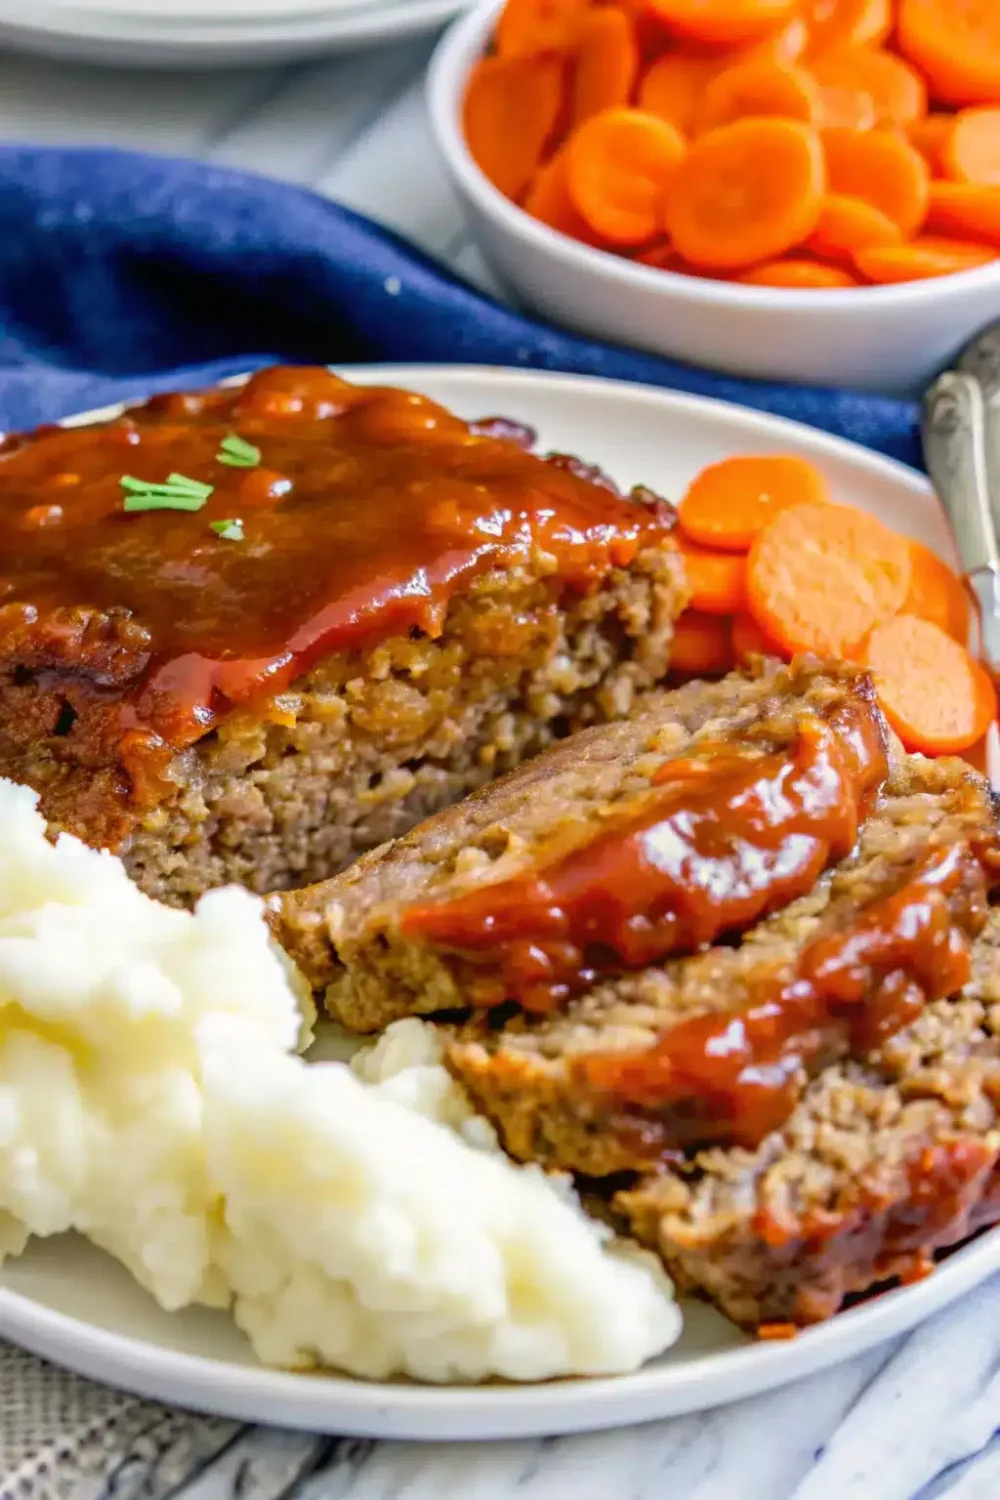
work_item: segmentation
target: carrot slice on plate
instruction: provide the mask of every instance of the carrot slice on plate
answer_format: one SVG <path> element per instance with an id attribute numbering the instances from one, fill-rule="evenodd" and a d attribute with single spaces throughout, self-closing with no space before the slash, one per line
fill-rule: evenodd
<path id="1" fill-rule="evenodd" d="M 870 247 L 855 254 L 855 265 L 866 279 L 877 284 L 891 284 L 932 278 L 973 270 L 997 260 L 1000 254 L 996 248 L 984 244 L 932 235 L 921 235 L 906 243 L 896 246 Z"/>
<path id="2" fill-rule="evenodd" d="M 856 287 L 860 284 L 856 278 L 840 266 L 825 264 L 821 261 L 789 256 L 768 262 L 741 273 L 736 279 L 740 284 L 767 287 L 777 287 L 795 290 L 841 290 Z"/>
<path id="3" fill-rule="evenodd" d="M 807 0 L 804 16 L 810 34 L 809 55 L 816 56 L 844 46 L 857 44 L 878 45 L 885 41 L 892 29 L 893 18 L 890 0 Z"/>
<path id="4" fill-rule="evenodd" d="M 862 96 L 861 111 L 867 113 L 867 100 L 872 102 L 875 123 L 904 123 L 921 117 L 927 110 L 927 91 L 923 80 L 917 72 L 904 61 L 886 51 L 858 45 L 844 47 L 823 54 L 811 62 L 810 67 L 822 94 L 827 90 L 839 101 L 838 110 L 843 111 L 843 96 L 853 93 Z"/>
<path id="5" fill-rule="evenodd" d="M 708 83 L 697 119 L 698 131 L 707 131 L 749 116 L 775 116 L 810 122 L 815 118 L 819 99 L 816 84 L 807 72 L 792 63 L 764 57 L 738 63 L 721 71 Z"/>
<path id="6" fill-rule="evenodd" d="M 744 611 L 734 617 L 731 628 L 731 647 L 736 664 L 743 664 L 752 656 L 780 656 L 784 654 L 767 636 L 749 613 Z"/>
<path id="7" fill-rule="evenodd" d="M 910 142 L 924 157 L 933 176 L 941 176 L 945 172 L 942 155 L 945 144 L 954 127 L 954 115 L 941 112 L 932 112 L 922 118 L 910 122 L 905 126 L 907 137 Z"/>
<path id="8" fill-rule="evenodd" d="M 578 212 L 569 194 L 566 151 L 564 147 L 538 170 L 524 199 L 523 206 L 526 212 L 549 227 L 572 238 L 595 247 L 599 246 L 600 242 Z"/>
<path id="9" fill-rule="evenodd" d="M 824 200 L 819 222 L 807 243 L 807 248 L 815 255 L 830 259 L 851 259 L 855 251 L 871 245 L 895 244 L 902 240 L 902 234 L 897 224 L 874 206 L 859 198 L 834 193 L 828 194 Z"/>
<path id="10" fill-rule="evenodd" d="M 678 51 L 668 51 L 655 60 L 644 76 L 639 87 L 638 102 L 640 107 L 673 125 L 685 135 L 692 135 L 702 99 L 710 81 L 719 72 L 721 64 L 716 57 Z"/>
<path id="11" fill-rule="evenodd" d="M 708 0 L 649 0 L 649 9 L 665 26 L 697 42 L 725 45 L 738 45 L 755 41 L 770 30 L 795 18 L 800 6 L 800 0 Z"/>
<path id="12" fill-rule="evenodd" d="M 674 176 L 666 198 L 665 226 L 681 256 L 696 266 L 712 270 L 741 270 L 778 256 L 806 239 L 817 225 L 825 187 L 824 157 L 817 133 L 798 121 L 769 118 L 749 118 L 700 136 Z"/>
<path id="13" fill-rule="evenodd" d="M 957 106 L 1000 102 L 1000 7 L 995 0 L 899 0 L 897 24 L 897 44 L 901 53 L 927 77 L 932 96 L 941 103 Z"/>
<path id="14" fill-rule="evenodd" d="M 953 128 L 944 143 L 941 155 L 942 162 L 946 176 L 957 181 L 987 185 L 1000 185 L 1000 108 L 981 107 L 962 111 L 955 117 Z"/>
<path id="15" fill-rule="evenodd" d="M 535 57 L 555 52 L 568 52 L 577 45 L 582 22 L 589 8 L 589 0 L 507 0 L 497 19 L 494 38 L 497 55 L 502 58 L 518 58 Z"/>
<path id="16" fill-rule="evenodd" d="M 869 514 L 851 507 L 831 505 L 799 505 L 780 512 L 759 535 L 749 554 L 747 576 L 747 601 L 750 612 L 766 634 L 791 655 L 802 650 L 830 656 L 850 656 L 872 629 L 899 611 L 909 590 L 912 566 L 909 543 Z"/>
<path id="17" fill-rule="evenodd" d="M 464 132 L 467 145 L 478 166 L 495 186 L 508 197 L 518 200 L 532 179 L 557 122 L 563 94 L 563 71 L 561 62 L 554 58 L 507 58 L 493 57 L 480 60 L 471 71 L 464 102 Z"/>
<path id="18" fill-rule="evenodd" d="M 701 613 L 690 609 L 683 612 L 675 623 L 671 647 L 671 672 L 686 676 L 719 675 L 731 670 L 733 663 L 729 622 L 724 616 Z"/>
<path id="19" fill-rule="evenodd" d="M 970 748 L 981 739 L 997 712 L 996 692 L 988 675 L 963 646 L 938 626 L 912 614 L 901 614 L 873 630 L 864 646 L 863 659 L 873 672 L 878 698 L 889 722 L 908 751 L 931 755 L 954 754 Z"/>
<path id="20" fill-rule="evenodd" d="M 611 109 L 594 116 L 578 127 L 569 140 L 567 164 L 569 191 L 578 211 L 598 236 L 614 245 L 640 245 L 653 239 L 661 228 L 667 187 L 684 157 L 687 143 L 676 128 L 648 112 L 632 109 Z"/>
<path id="21" fill-rule="evenodd" d="M 938 556 L 920 543 L 911 542 L 911 582 L 902 612 L 918 616 L 938 626 L 964 645 L 968 641 L 971 618 L 970 600 L 967 591 L 958 577 Z"/>
<path id="22" fill-rule="evenodd" d="M 906 140 L 896 135 L 880 131 L 864 132 L 835 129 L 822 133 L 830 192 L 858 198 L 870 204 L 894 222 L 905 236 L 913 234 L 922 224 L 927 211 L 930 178 L 925 160 Z"/>
<path id="23" fill-rule="evenodd" d="M 639 53 L 634 26 L 626 11 L 606 7 L 591 12 L 583 20 L 579 36 L 572 95 L 572 124 L 578 124 L 603 110 L 628 104 L 639 68 Z"/>
<path id="24" fill-rule="evenodd" d="M 691 593 L 690 607 L 708 614 L 731 616 L 744 605 L 746 562 L 744 555 L 705 548 L 682 537 L 678 544 L 684 560 Z"/>
<path id="25" fill-rule="evenodd" d="M 691 483 L 678 506 L 679 525 L 686 536 L 703 546 L 734 552 L 746 552 L 767 524 L 783 509 L 802 504 L 820 505 L 830 502 L 825 479 L 814 465 L 794 455 L 736 455 L 705 467 Z"/>
<path id="26" fill-rule="evenodd" d="M 936 181 L 931 184 L 926 229 L 932 234 L 967 239 L 1000 247 L 1000 186 L 983 186 L 975 184 L 944 181 Z"/>

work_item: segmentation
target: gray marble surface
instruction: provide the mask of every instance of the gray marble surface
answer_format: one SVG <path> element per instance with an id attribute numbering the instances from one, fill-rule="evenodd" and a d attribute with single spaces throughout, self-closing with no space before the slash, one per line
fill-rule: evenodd
<path id="1" fill-rule="evenodd" d="M 981 1500 L 1000 1497 L 1000 1282 L 991 1284 L 910 1337 L 796 1385 L 722 1410 L 633 1429 L 566 1439 L 451 1446 L 377 1443 L 336 1436 L 317 1438 L 178 1413 L 71 1379 L 57 1388 L 37 1362 L 12 1350 L 0 1353 L 0 1500 L 36 1495 L 91 1500 L 531 1500 Z M 332 196 L 393 226 L 474 279 L 490 283 L 434 160 L 422 104 L 421 79 L 430 44 L 420 43 L 305 66 L 202 75 L 134 74 L 71 67 L 0 55 L 0 135 L 8 139 L 105 143 L 190 155 L 287 178 Z"/>

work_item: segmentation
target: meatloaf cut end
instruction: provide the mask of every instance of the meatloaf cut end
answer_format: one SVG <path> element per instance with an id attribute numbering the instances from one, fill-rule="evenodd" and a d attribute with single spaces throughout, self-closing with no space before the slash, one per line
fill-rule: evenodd
<path id="1" fill-rule="evenodd" d="M 448 1064 L 515 1157 L 596 1177 L 649 1169 L 709 1143 L 755 1142 L 782 1122 L 817 1072 L 851 1054 L 866 1056 L 872 1044 L 931 1000 L 963 986 L 970 944 L 986 922 L 988 893 L 998 882 L 997 827 L 993 797 L 983 780 L 960 761 L 931 761 L 901 757 L 854 851 L 808 894 L 754 927 L 736 947 L 722 946 L 598 985 L 560 1014 L 541 1021 L 518 1015 L 499 1028 L 479 1020 L 463 1029 L 448 1048 Z M 901 931 L 914 919 L 918 935 L 937 934 L 926 949 L 860 948 L 854 937 L 889 927 Z M 951 872 L 934 893 L 925 881 L 932 870 Z M 957 968 L 936 964 L 944 954 L 957 959 Z"/>
<path id="2" fill-rule="evenodd" d="M 774 830 L 773 844 L 758 855 L 754 831 L 737 838 L 739 803 L 713 802 L 716 784 L 700 772 L 775 778 L 772 806 L 796 814 L 801 745 L 819 757 L 820 729 L 855 756 L 849 797 L 831 767 L 804 799 L 815 813 L 810 830 L 830 820 L 829 795 L 848 798 L 836 812 L 844 853 L 888 766 L 885 733 L 867 674 L 857 668 L 802 658 L 787 667 L 764 663 L 715 683 L 698 682 L 645 697 L 627 722 L 591 728 L 364 858 L 331 882 L 293 893 L 275 906 L 277 934 L 341 1023 L 357 1032 L 372 1032 L 403 1016 L 494 1006 L 514 998 L 530 1009 L 543 1008 L 586 986 L 588 973 L 643 966 L 666 952 L 692 950 L 808 889 L 826 861 L 822 837 L 810 842 L 803 833 L 812 811 Z M 579 868 L 588 947 L 544 931 L 493 941 L 506 909 L 514 922 L 548 920 L 554 870 Z M 688 823 L 676 835 L 664 820 L 691 813 L 687 787 L 706 797 L 716 825 L 702 848 Z M 621 862 L 620 849 L 636 828 L 652 828 L 658 852 L 642 868 Z M 479 908 L 479 930 L 465 942 L 447 927 L 471 903 Z M 697 868 L 698 890 L 673 889 Z M 561 897 L 552 919 L 562 922 L 567 903 Z M 785 815 L 760 808 L 761 822 Z M 812 760 L 802 760 L 804 778 L 816 770 Z"/>
<path id="3" fill-rule="evenodd" d="M 683 566 L 671 538 L 673 511 L 647 492 L 624 497 L 603 477 L 564 457 L 546 459 L 523 449 L 524 432 L 495 423 L 469 424 L 414 393 L 353 386 L 322 369 L 270 369 L 235 389 L 159 397 L 107 423 L 9 438 L 0 447 L 0 546 L 4 573 L 0 622 L 0 774 L 36 787 L 49 825 L 120 853 L 135 881 L 158 899 L 185 906 L 206 889 L 233 880 L 262 892 L 318 881 L 581 726 L 623 716 L 667 671 L 674 620 L 688 598 Z"/>
<path id="4" fill-rule="evenodd" d="M 1000 913 L 994 912 L 974 951 L 973 978 L 958 997 L 929 1005 L 917 1020 L 864 1060 L 833 1064 L 814 1080 L 783 1128 L 755 1149 L 707 1149 L 679 1169 L 670 1168 L 617 1195 L 615 1204 L 639 1240 L 658 1251 L 681 1288 L 704 1293 L 738 1323 L 754 1331 L 767 1324 L 807 1324 L 829 1318 L 850 1298 L 896 1278 L 915 1279 L 932 1269 L 934 1255 L 1000 1219 Z"/>

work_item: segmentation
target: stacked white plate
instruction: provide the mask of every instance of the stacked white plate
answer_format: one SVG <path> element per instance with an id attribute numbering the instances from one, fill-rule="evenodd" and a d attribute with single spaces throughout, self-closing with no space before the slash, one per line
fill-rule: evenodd
<path id="1" fill-rule="evenodd" d="M 192 68 L 291 61 L 397 40 L 436 29 L 464 7 L 468 0 L 32 0 L 0 0 L 0 46 L 68 59 L 135 66 Z"/>

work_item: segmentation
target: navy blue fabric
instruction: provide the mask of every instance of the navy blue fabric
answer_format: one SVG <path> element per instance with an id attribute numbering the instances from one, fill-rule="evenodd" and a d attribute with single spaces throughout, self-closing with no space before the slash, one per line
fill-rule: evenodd
<path id="1" fill-rule="evenodd" d="M 109 150 L 0 146 L 0 426 L 12 430 L 148 392 L 203 383 L 274 360 L 301 362 L 413 361 L 501 364 L 631 379 L 722 398 L 801 420 L 914 464 L 920 463 L 916 411 L 910 403 L 878 397 L 738 380 L 583 339 L 523 316 L 481 295 L 391 233 L 308 191 L 244 173 L 189 161 Z"/>

